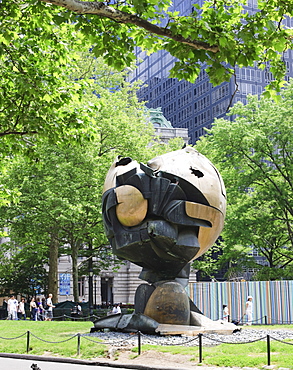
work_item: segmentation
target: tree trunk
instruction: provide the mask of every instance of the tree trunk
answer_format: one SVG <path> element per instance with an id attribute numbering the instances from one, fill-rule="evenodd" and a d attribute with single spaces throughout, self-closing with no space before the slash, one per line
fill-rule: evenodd
<path id="1" fill-rule="evenodd" d="M 50 248 L 49 257 L 49 267 L 48 280 L 49 278 L 48 285 L 48 293 L 54 294 L 53 295 L 53 302 L 56 303 L 58 302 L 58 262 L 59 242 L 56 234 L 52 233 L 51 236 Z"/>
<path id="2" fill-rule="evenodd" d="M 89 278 L 88 276 L 89 290 L 89 312 L 90 316 L 93 315 L 93 267 L 92 248 L 92 240 L 90 240 L 89 243 L 89 255 L 90 253 L 88 264 Z"/>
<path id="3" fill-rule="evenodd" d="M 78 252 L 80 248 L 81 244 L 80 240 L 76 242 L 72 242 L 71 247 L 72 267 L 73 290 L 74 301 L 77 302 L 79 301 L 78 280 Z"/>

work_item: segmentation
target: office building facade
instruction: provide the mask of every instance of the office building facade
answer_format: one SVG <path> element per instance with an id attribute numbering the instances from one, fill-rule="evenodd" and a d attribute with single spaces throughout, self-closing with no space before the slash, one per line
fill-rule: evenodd
<path id="1" fill-rule="evenodd" d="M 141 50 L 137 50 L 137 67 L 129 77 L 129 82 L 142 81 L 142 86 L 137 95 L 141 101 L 145 101 L 148 108 L 156 108 L 161 107 L 164 115 L 174 128 L 183 128 L 188 129 L 188 134 L 190 138 L 189 144 L 194 144 L 199 137 L 205 134 L 205 128 L 210 128 L 215 118 L 219 118 L 226 117 L 227 109 L 238 101 L 246 103 L 248 94 L 259 95 L 262 93 L 265 87 L 273 78 L 272 74 L 269 70 L 269 65 L 263 70 L 258 69 L 257 66 L 246 68 L 236 68 L 236 82 L 234 77 L 228 82 L 223 83 L 219 86 L 214 86 L 209 82 L 209 78 L 203 67 L 198 77 L 194 83 L 183 81 L 168 77 L 170 69 L 172 68 L 176 60 L 168 53 L 162 50 L 149 56 Z M 202 5 L 203 0 L 174 0 L 171 10 L 179 11 L 181 15 L 187 15 L 194 11 L 194 3 Z M 286 63 L 287 73 L 286 80 L 293 76 L 293 50 L 288 50 L 284 55 L 284 59 Z M 255 12 L 257 8 L 257 0 L 249 0 L 245 10 L 248 12 Z M 288 18 L 285 22 L 287 27 L 293 27 L 293 19 Z M 235 92 L 238 84 L 238 89 L 236 93 Z"/>

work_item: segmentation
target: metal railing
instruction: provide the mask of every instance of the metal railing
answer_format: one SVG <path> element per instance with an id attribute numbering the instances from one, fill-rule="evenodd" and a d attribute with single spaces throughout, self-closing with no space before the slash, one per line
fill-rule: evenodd
<path id="1" fill-rule="evenodd" d="M 115 343 L 111 342 L 96 340 L 91 337 L 86 336 L 88 335 L 78 333 L 66 339 L 58 341 L 50 341 L 43 339 L 29 331 L 28 331 L 18 336 L 9 338 L 0 337 L 0 340 L 15 340 L 26 336 L 26 353 L 29 353 L 30 349 L 30 343 L 32 337 L 40 341 L 51 344 L 55 344 L 67 342 L 76 338 L 77 340 L 77 355 L 80 355 L 81 339 L 95 343 L 99 345 L 109 345 L 112 347 L 122 347 L 125 345 L 134 345 L 133 339 L 137 338 L 138 356 L 142 353 L 143 340 L 146 336 L 139 331 L 133 334 L 128 339 L 115 340 Z M 262 336 L 254 340 L 239 342 L 230 342 L 226 340 L 221 340 L 213 337 L 207 334 L 200 333 L 187 341 L 184 337 L 181 342 L 177 339 L 175 343 L 162 344 L 154 338 L 146 337 L 149 345 L 152 341 L 155 345 L 170 346 L 176 346 L 185 345 L 189 343 L 194 343 L 195 346 L 198 346 L 198 362 L 203 364 L 203 346 L 204 348 L 203 340 L 205 338 L 218 344 L 235 344 L 239 345 L 257 342 L 266 340 L 267 365 L 271 366 L 271 339 L 287 345 L 293 345 L 293 343 L 291 343 L 281 340 L 270 335 Z"/>

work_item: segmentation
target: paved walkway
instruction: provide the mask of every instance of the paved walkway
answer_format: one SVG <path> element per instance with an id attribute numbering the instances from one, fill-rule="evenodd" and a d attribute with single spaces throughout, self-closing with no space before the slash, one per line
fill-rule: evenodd
<path id="1" fill-rule="evenodd" d="M 0 370 L 7 370 L 17 369 L 26 370 L 90 370 L 94 367 L 95 370 L 111 370 L 115 369 L 126 370 L 132 369 L 143 370 L 185 370 L 184 366 L 175 368 L 159 367 L 161 368 L 144 365 L 128 365 L 116 363 L 114 364 L 82 360 L 55 358 L 53 359 L 48 357 L 27 355 L 11 354 L 0 353 Z M 233 370 L 233 368 L 198 366 L 194 366 L 194 370 Z M 37 368 L 33 369 L 32 365 L 37 364 Z"/>
<path id="2" fill-rule="evenodd" d="M 10 370 L 15 369 L 28 370 L 32 370 L 32 364 L 35 364 L 39 367 L 34 370 L 89 370 L 94 366 L 89 367 L 89 365 L 74 364 L 70 363 L 56 363 L 39 361 L 39 360 L 35 361 L 18 359 L 4 358 L 0 358 L 0 366 L 1 370 Z M 94 369 L 108 370 L 113 370 L 113 367 L 105 367 L 95 366 Z M 125 368 L 120 368 L 120 370 L 128 370 Z"/>
<path id="3" fill-rule="evenodd" d="M 33 370 L 32 366 L 34 364 L 38 365 L 34 370 L 89 370 L 93 368 L 93 365 L 95 370 L 113 370 L 114 368 L 118 368 L 121 370 L 129 370 L 129 367 L 125 368 L 120 366 L 116 367 L 107 364 L 100 366 L 95 362 L 85 361 L 77 361 L 69 359 L 67 361 L 57 362 L 48 360 L 44 361 L 40 356 L 30 356 L 20 355 L 19 358 L 3 357 L 1 357 L 5 354 L 1 354 L 0 363 L 0 369 L 3 370 L 21 369 L 22 370 Z M 27 357 L 25 358 L 20 358 L 21 357 Z"/>

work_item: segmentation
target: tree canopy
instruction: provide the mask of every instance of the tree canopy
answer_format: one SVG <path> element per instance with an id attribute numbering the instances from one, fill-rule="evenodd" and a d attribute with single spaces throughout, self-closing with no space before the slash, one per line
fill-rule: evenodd
<path id="1" fill-rule="evenodd" d="M 247 106 L 237 102 L 229 114 L 237 117 L 232 121 L 225 119 L 217 119 L 208 134 L 199 141 L 196 146 L 198 150 L 207 155 L 219 170 L 222 176 L 227 189 L 228 202 L 226 223 L 224 228 L 222 245 L 224 245 L 223 255 L 230 256 L 239 266 L 240 256 L 247 252 L 248 248 L 255 248 L 265 259 L 266 267 L 259 265 L 250 266 L 260 269 L 259 277 L 270 279 L 289 276 L 292 278 L 293 224 L 293 143 L 292 139 L 293 121 L 292 101 L 293 97 L 293 83 L 291 82 L 281 93 L 279 102 L 272 102 L 264 97 L 250 96 Z"/>
<path id="2" fill-rule="evenodd" d="M 43 27 L 40 27 L 41 21 L 41 15 L 34 17 L 35 5 L 22 2 L 0 2 L 0 22 L 1 26 L 0 39 L 0 56 L 1 78 L 0 101 L 0 121 L 1 157 L 21 151 L 32 151 L 35 144 L 34 137 L 49 139 L 53 142 L 68 139 L 72 134 L 72 130 L 81 127 L 83 112 L 87 107 L 75 106 L 72 102 L 78 102 L 82 95 L 84 89 L 85 79 L 72 78 L 78 56 L 78 48 L 85 43 L 81 34 L 75 31 L 73 26 L 68 25 L 55 28 L 50 25 L 51 17 L 49 13 L 43 12 Z"/>
<path id="3" fill-rule="evenodd" d="M 16 1 L 14 7 L 19 9 L 18 12 L 30 12 L 38 28 L 43 30 L 53 25 L 74 25 L 75 29 L 81 31 L 92 44 L 95 55 L 103 57 L 108 64 L 120 70 L 132 63 L 135 58 L 134 49 L 136 45 L 149 52 L 165 50 L 178 59 L 171 71 L 171 77 L 176 77 L 194 82 L 204 62 L 212 83 L 217 84 L 230 79 L 234 74 L 234 66 L 241 67 L 259 65 L 262 69 L 269 63 L 276 80 L 272 82 L 273 87 L 278 89 L 286 71 L 282 57 L 282 53 L 292 47 L 292 29 L 283 22 L 288 17 L 293 17 L 293 6 L 292 1 L 258 0 L 258 9 L 253 12 L 247 10 L 247 1 L 233 0 L 210 0 L 204 1 L 202 6 L 195 4 L 190 10 L 190 14 L 182 14 L 179 10 L 172 8 L 172 2 L 167 0 L 140 1 L 136 0 L 122 1 L 118 0 L 108 1 L 50 0 Z M 11 7 L 9 1 L 3 1 L 1 7 Z"/>
<path id="4" fill-rule="evenodd" d="M 5 263 L 0 268 L 0 282 L 3 275 L 3 287 L 7 289 L 20 289 L 16 293 L 25 293 L 39 287 L 45 290 L 49 281 L 49 290 L 57 297 L 58 278 L 57 273 L 57 258 L 61 253 L 71 255 L 74 298 L 78 301 L 78 257 L 95 258 L 94 273 L 98 274 L 101 268 L 109 267 L 113 262 L 104 232 L 101 210 L 101 198 L 105 176 L 115 157 L 119 155 L 130 156 L 139 161 L 144 161 L 167 150 L 168 145 L 162 145 L 154 136 L 154 128 L 148 121 L 148 116 L 143 103 L 137 102 L 136 89 L 125 82 L 123 74 L 117 73 L 105 65 L 101 59 L 94 58 L 90 52 L 80 52 L 73 78 L 83 76 L 85 83 L 80 101 L 74 101 L 68 106 L 77 110 L 88 107 L 81 118 L 85 120 L 80 130 L 71 128 L 70 133 L 76 139 L 65 143 L 61 141 L 54 143 L 44 137 L 35 147 L 33 156 L 14 155 L 10 157 L 1 179 L 5 186 L 18 194 L 17 201 L 6 202 L 0 209 L 0 222 L 2 227 L 6 227 L 11 240 L 2 246 L 2 259 Z M 21 279 L 22 284 L 16 284 L 15 276 L 21 276 L 26 273 L 31 279 Z M 39 275 L 34 276 L 30 272 L 33 260 Z M 49 264 L 49 279 L 43 268 L 44 264 Z M 171 145 L 182 146 L 183 142 L 178 140 Z M 40 252 L 37 260 L 31 251 Z M 13 269 L 17 264 L 19 273 Z M 89 253 L 89 244 L 93 249 Z"/>

